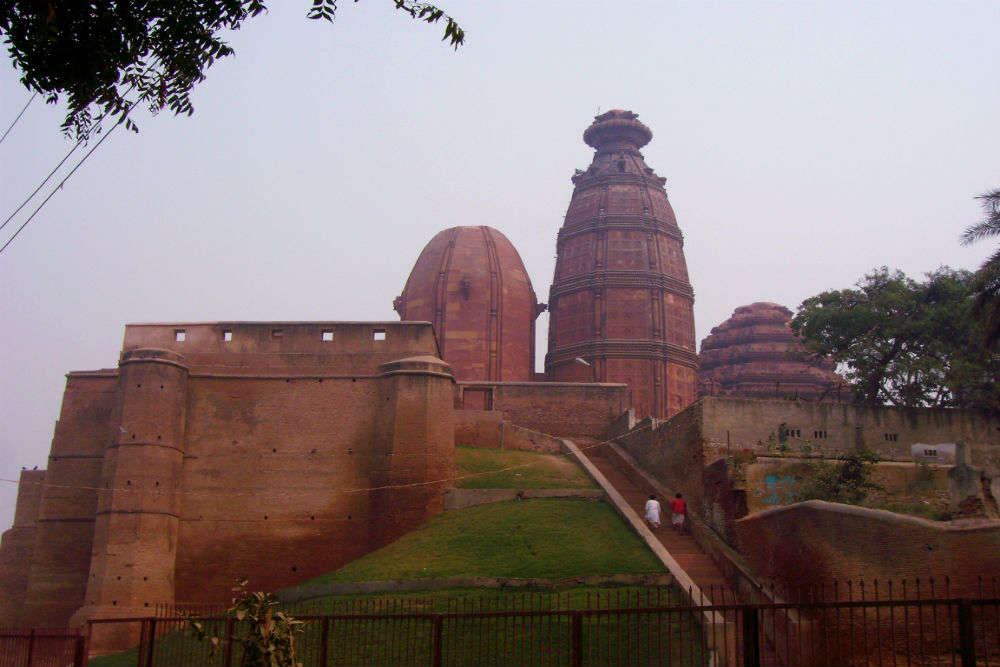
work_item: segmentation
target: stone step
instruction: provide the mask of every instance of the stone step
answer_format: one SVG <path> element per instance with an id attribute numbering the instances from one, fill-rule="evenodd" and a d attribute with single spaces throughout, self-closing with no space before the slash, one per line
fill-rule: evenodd
<path id="1" fill-rule="evenodd" d="M 712 592 L 731 598 L 733 594 L 713 559 L 705 553 L 691 536 L 679 534 L 667 525 L 653 531 L 654 535 L 694 582 L 707 595 Z M 593 449 L 585 449 L 584 452 L 601 472 L 639 516 L 643 516 L 645 503 L 652 490 L 639 487 L 633 480 L 620 470 L 607 457 L 596 455 Z M 669 507 L 664 507 L 665 519 L 669 521 Z"/>

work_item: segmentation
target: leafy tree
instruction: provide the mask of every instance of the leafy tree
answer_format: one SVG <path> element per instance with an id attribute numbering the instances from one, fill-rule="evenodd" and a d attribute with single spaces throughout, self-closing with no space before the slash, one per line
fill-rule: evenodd
<path id="1" fill-rule="evenodd" d="M 43 94 L 51 104 L 65 94 L 68 108 L 62 129 L 83 139 L 92 129 L 95 111 L 125 121 L 129 129 L 138 129 L 126 116 L 134 104 L 146 104 L 154 114 L 166 108 L 176 114 L 191 114 L 190 90 L 205 78 L 205 71 L 217 60 L 235 52 L 221 37 L 223 30 L 238 30 L 244 22 L 266 11 L 264 0 L 129 0 L 117 2 L 80 2 L 76 0 L 14 0 L 0 4 L 0 28 L 12 62 L 27 89 Z M 444 37 L 455 49 L 464 42 L 464 31 L 453 18 L 434 5 L 418 0 L 387 0 L 418 22 L 435 23 L 445 19 Z M 336 0 L 314 0 L 306 15 L 312 19 L 333 21 L 337 8 Z"/>
<path id="2" fill-rule="evenodd" d="M 812 470 L 805 480 L 798 493 L 798 500 L 816 499 L 847 504 L 859 504 L 865 500 L 869 491 L 880 490 L 881 486 L 871 481 L 871 467 L 880 460 L 875 452 L 865 449 L 859 449 L 840 456 L 838 464 L 832 464 L 822 461 L 812 466 Z"/>
<path id="3" fill-rule="evenodd" d="M 973 304 L 973 314 L 981 320 L 986 344 L 992 346 L 1000 343 L 1000 248 L 984 262 L 975 275 L 973 286 L 975 297 Z M 983 239 L 992 238 L 1000 238 L 1000 188 L 976 197 L 982 202 L 984 213 L 983 220 L 967 228 L 961 238 L 963 245 L 969 245 Z"/>
<path id="4" fill-rule="evenodd" d="M 995 410 L 1000 403 L 1000 356 L 991 354 L 980 342 L 981 324 L 969 313 L 973 290 L 973 274 L 943 267 L 927 275 L 925 282 L 916 282 L 900 272 L 883 267 L 863 277 L 856 288 L 826 292 L 804 300 L 791 324 L 809 351 L 834 358 L 853 385 L 857 401 L 875 405 L 977 408 Z"/>

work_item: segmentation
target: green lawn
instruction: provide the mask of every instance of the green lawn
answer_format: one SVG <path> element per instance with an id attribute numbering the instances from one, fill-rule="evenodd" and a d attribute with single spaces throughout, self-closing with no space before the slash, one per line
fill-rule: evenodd
<path id="1" fill-rule="evenodd" d="M 598 488 L 595 482 L 574 462 L 562 455 L 520 451 L 461 447 L 456 447 L 457 487 L 470 489 L 499 488 L 512 489 Z"/>
<path id="2" fill-rule="evenodd" d="M 446 512 L 435 517 L 424 526 L 389 545 L 352 562 L 339 570 L 323 575 L 303 584 L 310 585 L 328 582 L 361 581 L 459 576 L 483 576 L 525 578 L 537 577 L 557 579 L 589 574 L 664 572 L 663 566 L 606 503 L 577 499 L 533 499 L 521 501 L 490 504 Z"/>

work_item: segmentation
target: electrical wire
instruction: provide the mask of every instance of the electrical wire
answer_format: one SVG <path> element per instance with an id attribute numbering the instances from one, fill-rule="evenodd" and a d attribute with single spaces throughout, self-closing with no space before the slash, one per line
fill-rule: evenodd
<path id="1" fill-rule="evenodd" d="M 436 485 L 468 479 L 480 476 L 528 468 L 540 464 L 540 460 L 527 463 L 509 466 L 428 481 L 366 487 L 353 489 L 331 489 L 327 486 L 317 488 L 345 495 L 349 495 L 374 491 L 401 489 Z M 55 484 L 42 481 L 19 480 L 0 478 L 0 482 L 14 483 L 39 486 L 43 488 L 58 489 L 85 490 L 104 492 L 116 492 L 129 491 L 139 493 L 168 493 L 172 495 L 193 495 L 201 489 L 208 490 L 217 490 L 223 487 L 189 487 L 174 491 L 170 491 L 161 487 L 152 489 L 142 489 L 135 487 L 119 487 L 113 488 L 79 485 Z M 581 452 L 601 446 L 613 441 L 607 440 L 580 447 Z M 274 486 L 252 487 L 241 486 L 240 490 L 273 490 L 279 488 Z M 223 520 L 238 522 L 256 522 L 256 518 L 246 520 Z M 306 490 L 303 486 L 285 487 L 299 491 Z"/>
<path id="2" fill-rule="evenodd" d="M 23 115 L 29 106 L 38 94 L 39 93 L 35 92 L 24 106 L 21 111 L 4 132 L 2 136 L 0 136 L 0 144 L 4 141 L 12 129 Z"/>
<path id="3" fill-rule="evenodd" d="M 76 171 L 117 128 L 123 124 L 134 105 L 134 102 L 119 119 L 111 129 L 104 133 L 100 140 L 95 144 L 73 168 L 59 183 L 26 220 L 14 233 L 0 249 L 0 255 L 5 250 L 46 204 L 63 186 Z"/>
<path id="4" fill-rule="evenodd" d="M 78 139 L 75 144 L 35 189 L 0 225 L 0 231 L 25 207 L 80 146 L 86 143 L 95 132 L 100 133 L 100 127 L 108 112 L 106 111 L 95 119 L 91 124 L 84 136 Z M 127 96 L 134 89 L 136 84 L 134 84 L 124 93 L 123 97 Z M 129 107 L 129 111 L 134 104 L 134 103 Z"/>

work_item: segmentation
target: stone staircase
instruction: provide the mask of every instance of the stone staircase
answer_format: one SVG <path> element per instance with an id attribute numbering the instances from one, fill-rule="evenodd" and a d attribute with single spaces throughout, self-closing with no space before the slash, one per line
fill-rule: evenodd
<path id="1" fill-rule="evenodd" d="M 670 525 L 669 498 L 659 498 L 663 508 L 662 515 L 663 525 L 657 529 L 651 529 L 654 535 L 700 589 L 705 598 L 715 604 L 731 604 L 738 601 L 734 592 L 711 556 L 705 553 L 689 534 L 678 534 Z M 583 453 L 607 479 L 610 484 L 623 496 L 628 504 L 640 517 L 644 517 L 644 507 L 649 495 L 656 492 L 643 481 L 623 471 L 616 463 L 614 455 L 595 441 L 576 441 Z"/>

